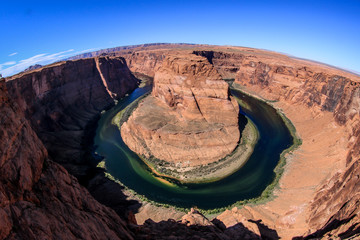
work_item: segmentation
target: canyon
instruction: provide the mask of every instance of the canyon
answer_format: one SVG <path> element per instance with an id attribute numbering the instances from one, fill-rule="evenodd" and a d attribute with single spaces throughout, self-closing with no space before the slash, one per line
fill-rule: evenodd
<path id="1" fill-rule="evenodd" d="M 239 141 L 240 135 L 238 124 L 239 107 L 237 102 L 229 93 L 228 84 L 221 77 L 210 63 L 203 57 L 190 54 L 184 56 L 178 55 L 170 55 L 165 58 L 160 68 L 156 72 L 151 95 L 142 101 L 126 122 L 121 127 L 121 134 L 125 143 L 135 152 L 148 158 L 152 157 L 167 162 L 177 171 L 182 172 L 179 179 L 188 181 L 194 179 L 186 179 L 185 172 L 194 171 L 195 167 L 201 166 L 216 162 L 233 152 Z M 203 173 L 202 178 L 206 177 Z"/>
<path id="2" fill-rule="evenodd" d="M 0 239 L 29 239 L 50 238 L 73 239 L 159 239 L 178 238 L 233 239 L 235 234 L 239 239 L 276 239 L 347 238 L 359 236 L 359 196 L 360 94 L 360 77 L 348 72 L 314 62 L 295 58 L 269 51 L 239 47 L 196 45 L 177 45 L 158 44 L 115 49 L 84 56 L 38 68 L 5 79 L 0 82 L 1 139 L 0 144 L 0 223 Z M 96 168 L 91 149 L 92 130 L 100 114 L 138 86 L 140 76 L 156 77 L 157 72 L 170 57 L 177 54 L 205 58 L 216 72 L 211 74 L 217 78 L 234 80 L 233 86 L 249 94 L 267 101 L 290 119 L 302 141 L 302 145 L 287 156 L 283 174 L 273 197 L 264 203 L 229 209 L 209 220 L 195 209 L 181 218 L 179 213 L 169 214 L 170 210 L 153 207 L 144 211 L 146 204 L 127 197 L 121 187 L 105 177 L 103 170 Z M 171 96 L 160 92 L 166 105 L 173 104 Z M 167 220 L 175 215 L 180 217 L 175 220 Z M 169 82 L 160 82 L 164 88 Z M 155 211 L 164 213 L 155 217 Z"/>

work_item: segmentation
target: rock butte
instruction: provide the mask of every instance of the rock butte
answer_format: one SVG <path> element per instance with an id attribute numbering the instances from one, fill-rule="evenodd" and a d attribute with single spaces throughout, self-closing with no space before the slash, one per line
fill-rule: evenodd
<path id="1" fill-rule="evenodd" d="M 359 237 L 360 166 L 359 162 L 360 148 L 360 77 L 345 71 L 317 63 L 294 58 L 268 51 L 239 47 L 197 45 L 155 44 L 103 50 L 81 56 L 90 58 L 60 62 L 10 77 L 0 83 L 0 239 L 175 239 L 254 239 L 258 238 L 275 239 L 291 239 L 297 235 L 301 239 L 317 238 L 321 239 L 351 238 L 355 239 Z M 138 80 L 131 74 L 153 76 L 168 54 L 192 54 L 206 57 L 224 79 L 233 79 L 245 91 L 263 98 L 277 101 L 274 106 L 280 108 L 294 124 L 303 141 L 300 148 L 287 157 L 287 165 L 274 199 L 264 204 L 226 210 L 210 222 L 195 210 L 186 215 L 173 209 L 158 208 L 146 203 L 140 208 L 136 201 L 127 201 L 124 190 L 89 163 L 89 151 L 86 147 L 92 138 L 88 131 L 103 109 L 111 106 L 114 99 L 120 98 L 136 87 Z M 141 225 L 137 225 L 130 209 L 137 212 L 136 219 Z"/>
<path id="2" fill-rule="evenodd" d="M 126 123 L 122 124 L 121 131 L 124 142 L 134 151 L 148 158 L 152 156 L 158 159 L 174 163 L 179 167 L 197 166 L 214 162 L 233 152 L 238 143 L 240 135 L 238 124 L 239 107 L 235 99 L 229 95 L 228 84 L 221 77 L 206 58 L 192 54 L 174 55 L 167 56 L 155 74 L 152 94 L 139 104 L 139 107 L 135 110 Z"/>

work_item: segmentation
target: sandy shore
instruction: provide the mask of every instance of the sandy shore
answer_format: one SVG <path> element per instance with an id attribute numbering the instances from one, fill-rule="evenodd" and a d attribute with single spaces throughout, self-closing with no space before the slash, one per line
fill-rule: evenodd
<path id="1" fill-rule="evenodd" d="M 291 120 L 303 142 L 301 146 L 293 152 L 286 156 L 287 163 L 285 167 L 285 171 L 280 179 L 279 186 L 274 193 L 276 197 L 272 200 L 264 204 L 252 206 L 248 205 L 238 210 L 246 219 L 262 219 L 263 223 L 271 228 L 276 230 L 279 236 L 283 239 L 290 239 L 295 236 L 302 235 L 308 231 L 309 227 L 306 221 L 309 214 L 308 209 L 316 191 L 329 176 L 345 167 L 342 159 L 347 153 L 347 137 L 350 135 L 346 128 L 335 123 L 332 113 L 326 112 L 321 112 L 320 109 L 308 108 L 299 103 L 294 103 L 283 101 L 270 103 L 276 108 L 279 109 Z M 174 209 L 169 209 L 155 206 L 145 203 L 136 215 L 137 220 L 140 224 L 150 216 L 156 221 L 167 220 L 168 218 L 179 219 L 183 213 Z M 274 100 L 274 96 L 255 86 L 240 89 L 247 93 L 263 99 Z"/>
<path id="2" fill-rule="evenodd" d="M 281 110 L 292 122 L 302 140 L 302 145 L 296 150 L 286 157 L 287 163 L 285 167 L 285 171 L 279 183 L 279 187 L 274 193 L 277 198 L 264 204 L 255 206 L 246 206 L 240 210 L 241 214 L 250 219 L 262 219 L 265 224 L 276 230 L 283 239 L 290 239 L 295 236 L 304 234 L 309 228 L 306 219 L 308 219 L 308 209 L 315 192 L 329 176 L 333 173 L 345 167 L 342 159 L 347 153 L 347 137 L 349 134 L 344 127 L 337 125 L 334 120 L 332 113 L 322 112 L 318 109 L 311 109 L 304 106 L 300 103 L 296 104 L 283 101 L 271 103 L 276 108 Z M 262 89 L 255 87 L 241 89 L 252 95 L 271 100 L 273 99 L 271 95 Z"/>
<path id="3" fill-rule="evenodd" d="M 142 160 L 156 176 L 155 178 L 166 184 L 171 184 L 171 178 L 182 183 L 201 183 L 217 181 L 234 173 L 245 164 L 252 154 L 258 139 L 258 131 L 252 121 L 247 118 L 247 123 L 241 134 L 241 138 L 240 142 L 234 151 L 224 159 L 205 165 L 193 167 L 178 167 L 164 161 L 156 159 L 147 159 L 143 156 L 139 156 Z M 122 110 L 113 118 L 112 123 L 118 127 L 120 132 L 121 124 L 127 120 L 128 115 L 134 110 L 140 101 L 144 101 L 143 96 Z"/>

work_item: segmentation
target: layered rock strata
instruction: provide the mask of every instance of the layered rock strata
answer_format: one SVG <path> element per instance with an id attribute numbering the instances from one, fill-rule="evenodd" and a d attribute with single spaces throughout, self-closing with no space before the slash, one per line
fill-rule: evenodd
<path id="1" fill-rule="evenodd" d="M 153 156 L 158 159 L 177 164 L 182 167 L 204 165 L 219 160 L 233 151 L 238 143 L 240 135 L 238 127 L 238 118 L 239 110 L 237 102 L 229 94 L 228 86 L 214 68 L 205 58 L 190 54 L 181 56 L 168 56 L 164 61 L 161 68 L 156 72 L 152 94 L 141 103 L 128 120 L 121 128 L 121 134 L 126 144 L 135 152 L 148 158 Z"/>
<path id="2" fill-rule="evenodd" d="M 290 65 L 285 65 L 280 62 L 256 60 L 252 58 L 245 61 L 238 71 L 235 82 L 243 86 L 254 87 L 260 87 L 266 97 L 290 103 L 294 105 L 301 103 L 312 110 L 315 122 L 328 112 L 333 116 L 332 123 L 330 121 L 326 124 L 332 124 L 337 128 L 343 129 L 343 136 L 335 142 L 340 146 L 345 140 L 343 149 L 335 150 L 335 146 L 329 146 L 328 154 L 322 158 L 329 158 L 337 155 L 343 159 L 335 158 L 339 162 L 329 161 L 328 165 L 331 169 L 328 174 L 333 177 L 322 180 L 326 182 L 323 186 L 319 186 L 314 199 L 309 204 L 309 214 L 308 218 L 310 237 L 332 236 L 349 237 L 359 232 L 359 208 L 357 203 L 359 199 L 359 187 L 357 174 L 360 170 L 359 163 L 359 148 L 360 140 L 359 131 L 360 121 L 359 114 L 360 110 L 359 77 L 349 75 L 333 69 L 327 71 L 315 65 L 307 65 L 299 63 Z"/>
<path id="3" fill-rule="evenodd" d="M 303 139 L 303 147 L 290 159 L 291 165 L 286 169 L 287 173 L 281 182 L 282 190 L 277 193 L 279 197 L 265 206 L 254 209 L 249 208 L 248 218 L 262 219 L 279 230 L 283 237 L 288 238 L 302 232 L 306 235 L 312 233 L 308 237 L 344 236 L 348 237 L 356 235 L 358 231 L 358 206 L 357 187 L 355 179 L 359 158 L 359 87 L 360 78 L 348 72 L 314 62 L 297 59 L 273 52 L 239 47 L 216 47 L 196 46 L 193 53 L 207 58 L 224 78 L 234 79 L 238 86 L 251 93 L 270 100 L 277 101 L 276 106 L 281 108 L 294 123 Z M 293 175 L 298 179 L 306 172 L 304 179 L 295 183 L 291 180 Z M 127 58 L 135 58 L 136 48 L 131 55 L 119 52 Z M 164 49 L 160 49 L 157 55 L 157 60 L 164 53 Z M 313 194 L 318 194 L 313 202 Z M 184 48 L 183 52 L 189 51 Z M 156 51 L 152 50 L 153 56 Z"/>
<path id="4" fill-rule="evenodd" d="M 99 57 L 93 58 L 62 62 L 58 63 L 8 78 L 6 84 L 9 90 L 9 94 L 31 122 L 32 126 L 46 147 L 50 155 L 56 162 L 61 163 L 73 174 L 82 177 L 88 172 L 88 158 L 85 147 L 92 141 L 91 136 L 85 136 L 85 131 L 100 114 L 102 110 L 113 105 L 115 100 L 122 97 L 128 92 L 136 88 L 137 80 L 128 69 L 124 59 L 119 57 Z"/>
<path id="5" fill-rule="evenodd" d="M 133 239 L 133 235 L 127 227 L 126 223 L 112 210 L 103 206 L 94 199 L 85 188 L 79 185 L 78 181 L 63 168 L 49 159 L 47 151 L 39 138 L 30 125 L 29 121 L 25 118 L 21 108 L 9 98 L 4 81 L 0 81 L 0 120 L 1 124 L 0 135 L 0 239 L 129 239 Z"/>
<path id="6" fill-rule="evenodd" d="M 131 230 L 138 239 L 185 238 L 193 237 L 215 239 L 227 239 L 222 233 L 227 232 L 232 239 L 245 229 L 237 226 L 244 225 L 257 233 L 264 230 L 256 230 L 246 219 L 252 219 L 256 225 L 261 226 L 263 222 L 276 229 L 282 239 L 290 239 L 298 234 L 304 236 L 298 238 L 356 238 L 359 234 L 359 186 L 358 182 L 360 138 L 359 109 L 359 77 L 340 70 L 266 51 L 246 48 L 232 47 L 200 46 L 196 45 L 176 48 L 179 53 L 195 53 L 208 59 L 223 78 L 234 79 L 247 91 L 265 98 L 278 101 L 274 104 L 282 109 L 295 125 L 303 139 L 303 146 L 288 158 L 288 163 L 276 194 L 278 197 L 264 205 L 229 211 L 218 217 L 217 228 L 209 228 L 196 225 L 188 226 L 171 220 L 158 223 L 150 221 Z M 0 238 L 18 239 L 59 238 L 67 239 L 76 238 L 107 238 L 116 239 L 115 235 L 125 238 L 129 238 L 118 216 L 110 210 L 99 204 L 62 168 L 48 159 L 45 149 L 36 135 L 42 136 L 42 126 L 31 119 L 35 109 L 41 112 L 42 103 L 48 110 L 54 101 L 61 107 L 64 102 L 67 107 L 83 98 L 102 101 L 83 101 L 84 106 L 90 109 L 91 114 L 87 115 L 85 109 L 80 106 L 81 118 L 73 117 L 70 125 L 77 126 L 88 121 L 101 107 L 112 103 L 112 97 L 103 85 L 90 79 L 102 80 L 92 59 L 61 63 L 73 67 L 66 78 L 79 71 L 84 72 L 71 80 L 79 87 L 68 87 L 65 92 L 57 82 L 66 77 L 59 77 L 52 86 L 51 80 L 62 67 L 57 64 L 12 77 L 7 84 L 11 95 L 4 93 L 5 85 L 0 83 L 1 119 L 0 157 L 1 161 L 0 188 L 1 196 L 0 219 Z M 131 70 L 145 73 L 152 76 L 164 59 L 164 52 L 175 51 L 162 46 L 158 50 L 153 48 L 149 52 L 146 47 L 121 50 L 115 56 L 122 55 L 127 61 Z M 66 149 L 76 149 L 61 137 L 62 131 L 53 131 L 54 140 L 50 141 L 42 137 L 48 150 L 60 148 L 53 157 L 64 162 L 83 162 L 79 158 L 71 156 Z M 61 92 L 61 101 L 49 98 L 49 101 L 38 102 L 41 96 L 46 96 L 48 92 Z M 32 86 L 32 79 L 45 79 L 36 81 L 39 87 Z M 73 136 L 66 130 L 72 138 L 79 139 L 76 129 Z M 29 89 L 40 89 L 48 85 L 47 89 L 37 92 Z M 52 119 L 50 110 L 42 115 Z M 63 123 L 63 119 L 69 119 L 65 113 L 58 121 Z M 46 221 L 46 226 L 40 221 L 34 221 L 40 217 Z M 78 107 L 70 111 L 74 117 Z M 96 98 L 88 97 L 90 94 L 102 97 Z M 18 108 L 11 98 L 21 105 Z M 108 89 L 119 97 L 117 91 Z M 77 100 L 68 103 L 67 98 Z M 75 140 L 76 146 L 83 141 Z M 31 129 L 30 124 L 36 130 L 36 134 Z M 85 77 L 86 81 L 80 80 L 80 76 Z M 67 158 L 57 156 L 63 156 L 62 149 Z M 156 65 L 150 64 L 155 59 Z M 27 114 L 25 119 L 22 110 Z M 64 146 L 59 148 L 58 143 Z M 54 67 L 55 71 L 48 69 Z"/>

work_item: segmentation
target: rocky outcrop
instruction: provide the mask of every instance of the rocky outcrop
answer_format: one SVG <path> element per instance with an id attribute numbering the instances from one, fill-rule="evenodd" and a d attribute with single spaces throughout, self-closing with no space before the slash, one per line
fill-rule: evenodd
<path id="1" fill-rule="evenodd" d="M 252 220 L 255 218 L 252 216 L 245 216 L 241 213 L 237 207 L 230 210 L 226 210 L 214 219 L 212 222 L 219 226 L 222 226 L 226 233 L 230 235 L 235 235 L 239 233 L 242 229 L 237 227 L 240 223 L 243 229 L 248 229 L 253 234 L 252 239 L 256 239 L 256 236 L 260 237 L 260 239 L 280 239 L 276 231 L 270 228 L 263 224 L 261 220 Z"/>
<path id="2" fill-rule="evenodd" d="M 114 104 L 114 100 L 122 97 L 128 92 L 136 88 L 137 80 L 128 69 L 124 59 L 119 57 L 100 57 L 71 61 L 61 62 L 43 68 L 8 78 L 6 83 L 8 87 L 10 96 L 20 107 L 30 121 L 32 126 L 48 150 L 50 157 L 67 168 L 73 174 L 79 177 L 87 174 L 89 164 L 87 158 L 85 147 L 92 141 L 91 136 L 84 135 L 85 131 L 100 114 L 102 110 Z"/>
<path id="3" fill-rule="evenodd" d="M 0 120 L 1 124 L 0 135 L 0 239 L 130 239 L 134 239 L 125 223 L 114 211 L 99 204 L 88 192 L 84 187 L 80 186 L 76 179 L 72 176 L 62 167 L 48 159 L 48 154 L 44 146 L 33 130 L 20 108 L 9 98 L 4 81 L 0 81 Z"/>
<path id="4" fill-rule="evenodd" d="M 267 238 L 253 232 L 240 222 L 228 228 L 227 229 L 221 221 L 213 223 L 195 209 L 191 209 L 182 219 L 183 220 L 177 222 L 173 220 L 163 221 L 156 223 L 150 219 L 145 222 L 144 225 L 134 228 L 137 233 L 137 239 L 216 239 L 221 240 L 240 239 L 238 240 L 247 239 L 251 240 L 262 239 L 273 239 L 271 238 Z"/>
<path id="5" fill-rule="evenodd" d="M 236 83 L 266 98 L 290 105 L 298 105 L 305 106 L 314 117 L 319 116 L 327 112 L 332 113 L 334 124 L 347 128 L 347 153 L 341 158 L 345 168 L 329 177 L 321 188 L 321 182 L 318 182 L 317 196 L 312 203 L 308 222 L 311 228 L 309 237 L 320 237 L 329 234 L 341 236 L 352 236 L 357 234 L 357 197 L 356 193 L 357 187 L 354 183 L 355 174 L 349 177 L 349 172 L 356 172 L 360 152 L 359 95 L 359 77 L 344 71 L 312 62 L 294 59 L 277 53 L 247 48 L 228 47 L 224 48 L 218 47 L 212 48 L 200 47 L 193 51 L 194 54 L 205 57 L 225 79 L 234 79 Z"/>
<path id="6" fill-rule="evenodd" d="M 147 157 L 153 157 L 183 166 L 194 166 L 206 164 L 220 159 L 233 151 L 239 141 L 238 116 L 239 110 L 237 102 L 229 95 L 228 86 L 213 67 L 206 59 L 191 54 L 180 56 L 168 56 L 164 61 L 161 68 L 155 74 L 152 95 L 141 102 L 130 118 L 121 128 L 121 134 L 126 144 L 134 151 Z"/>
<path id="7" fill-rule="evenodd" d="M 162 48 L 167 49 L 178 48 L 182 46 L 188 47 L 189 46 L 193 46 L 196 44 L 178 43 L 148 43 L 150 44 L 131 45 L 127 46 L 123 46 L 105 49 L 103 49 L 96 51 L 89 52 L 81 54 L 68 58 L 68 60 L 74 60 L 86 58 L 90 58 L 97 57 L 103 55 L 118 54 L 120 51 L 122 55 L 128 53 L 132 54 L 132 50 L 138 51 L 140 50 L 144 50 L 148 52 L 153 49 L 157 50 Z"/>
<path id="8" fill-rule="evenodd" d="M 32 65 L 24 70 L 23 72 L 31 71 L 34 70 L 38 69 L 42 67 L 42 65 L 38 64 L 34 64 L 36 65 Z"/>
<path id="9" fill-rule="evenodd" d="M 206 57 L 211 64 L 213 64 L 216 69 L 222 77 L 224 79 L 234 79 L 234 75 L 237 73 L 239 69 L 239 65 L 245 57 L 243 54 L 236 54 L 218 51 L 200 50 L 196 50 L 198 51 L 193 51 L 193 54 L 200 56 Z"/>
<path id="10" fill-rule="evenodd" d="M 47 152 L 18 105 L 9 98 L 4 81 L 0 81 L 0 119 L 1 125 L 0 132 L 1 136 L 0 145 L 0 239 L 167 239 L 171 238 L 184 239 L 194 238 L 211 239 L 245 239 L 256 235 L 245 228 L 238 228 L 242 231 L 234 238 L 212 224 L 203 216 L 199 213 L 194 211 L 184 217 L 184 223 L 176 222 L 171 220 L 158 223 L 148 220 L 141 226 L 136 226 L 135 220 L 129 225 L 112 210 L 102 205 L 95 200 L 83 186 L 62 167 L 49 159 Z M 186 219 L 201 219 L 188 228 Z"/>
<path id="11" fill-rule="evenodd" d="M 333 116 L 333 122 L 348 129 L 348 155 L 343 157 L 344 169 L 339 169 L 323 186 L 318 188 L 315 199 L 311 202 L 309 222 L 311 234 L 305 238 L 337 236 L 348 237 L 359 233 L 359 204 L 360 198 L 357 194 L 360 190 L 358 182 L 359 164 L 359 151 L 360 141 L 359 137 L 360 127 L 359 113 L 360 111 L 359 78 L 334 69 L 330 70 L 311 64 L 306 64 L 299 62 L 284 63 L 259 59 L 252 57 L 243 61 L 236 76 L 235 82 L 243 86 L 251 87 L 255 86 L 262 91 L 266 92 L 268 98 L 293 104 L 301 103 L 319 114 L 323 112 L 331 112 Z"/>
<path id="12" fill-rule="evenodd" d="M 276 236 L 274 232 L 264 227 L 264 220 L 273 218 L 277 219 L 271 228 L 293 228 L 296 217 L 302 210 L 303 203 L 293 203 L 294 208 L 269 214 L 269 209 L 290 202 L 300 194 L 297 189 L 291 193 L 292 186 L 286 185 L 290 193 L 286 202 L 276 202 L 279 197 L 265 206 L 247 207 L 253 216 L 244 215 L 244 209 L 229 210 L 219 216 L 209 226 L 191 225 L 191 221 L 198 224 L 209 222 L 196 213 L 188 213 L 184 224 L 170 220 L 156 223 L 148 219 L 143 226 L 131 226 L 131 231 L 119 217 L 123 209 L 116 200 L 120 194 L 114 195 L 107 205 L 116 210 L 117 214 L 97 202 L 65 169 L 48 159 L 48 155 L 78 176 L 84 175 L 88 168 L 84 146 L 87 138 L 83 132 L 102 109 L 113 104 L 114 99 L 123 96 L 125 92 L 134 88 L 137 80 L 133 78 L 120 55 L 124 57 L 131 71 L 153 76 L 168 54 L 175 51 L 179 56 L 192 53 L 206 58 L 223 78 L 232 79 L 247 90 L 283 105 L 309 115 L 311 124 L 321 128 L 326 126 L 316 122 L 322 116 L 331 115 L 330 122 L 325 122 L 332 130 L 345 129 L 341 139 L 327 152 L 334 156 L 333 148 L 344 145 L 343 153 L 339 158 L 339 167 L 317 182 L 308 195 L 313 199 L 306 199 L 309 204 L 303 219 L 305 228 L 293 230 L 303 238 L 359 237 L 359 183 L 360 128 L 359 113 L 360 106 L 359 77 L 340 70 L 266 51 L 239 47 L 179 46 L 153 45 L 117 49 L 113 56 L 103 56 L 98 58 L 63 62 L 30 71 L 7 79 L 8 94 L 4 83 L 0 81 L 0 137 L 0 238 L 18 239 L 59 238 L 73 239 L 78 238 L 95 238 L 126 239 L 134 236 L 138 239 L 166 239 L 173 238 L 184 239 L 192 237 L 215 239 L 233 239 L 237 235 L 239 239 Z M 169 83 L 163 82 L 155 98 L 163 98 L 162 106 L 175 108 L 186 102 L 173 92 L 166 92 L 164 86 Z M 112 183 L 106 188 L 98 186 L 104 179 L 96 178 L 90 188 L 105 200 L 105 189 L 114 189 Z M 297 155 L 291 159 L 288 168 L 297 167 L 301 158 Z M 196 119 L 201 118 L 197 112 L 194 104 L 187 115 Z M 315 135 L 302 145 L 314 145 L 319 138 Z M 313 168 L 315 163 L 307 156 L 306 166 Z M 324 161 L 323 166 L 332 164 Z M 285 173 L 284 178 L 291 178 Z"/>

